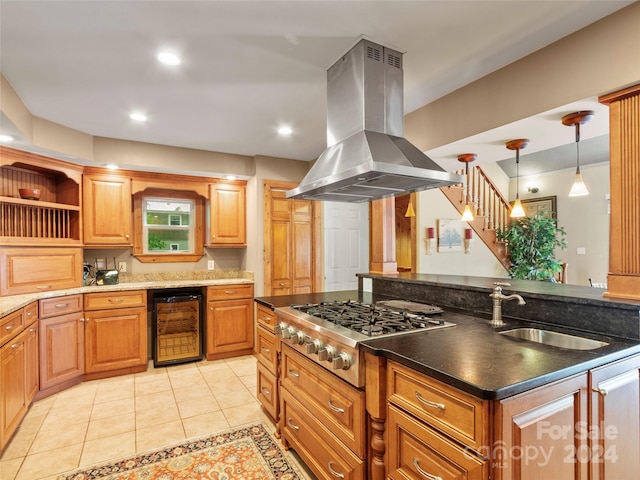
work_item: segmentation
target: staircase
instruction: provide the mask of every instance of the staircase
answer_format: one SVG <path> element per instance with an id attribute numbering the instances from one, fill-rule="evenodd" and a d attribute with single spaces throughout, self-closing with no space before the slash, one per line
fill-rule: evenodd
<path id="1" fill-rule="evenodd" d="M 467 224 L 475 231 L 477 237 L 481 239 L 494 254 L 504 267 L 508 270 L 510 266 L 509 256 L 504 242 L 496 241 L 496 228 L 504 229 L 507 225 L 509 220 L 510 205 L 479 165 L 469 169 L 469 201 L 475 219 Z M 463 183 L 441 188 L 441 190 L 461 215 L 465 205 L 465 189 Z M 465 175 L 465 171 L 461 170 L 454 173 Z"/>

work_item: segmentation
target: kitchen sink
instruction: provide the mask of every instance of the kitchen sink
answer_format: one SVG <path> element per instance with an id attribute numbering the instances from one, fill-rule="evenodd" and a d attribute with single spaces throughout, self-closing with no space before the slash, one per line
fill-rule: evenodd
<path id="1" fill-rule="evenodd" d="M 502 335 L 508 336 L 534 342 L 561 348 L 576 350 L 593 350 L 608 345 L 607 342 L 590 339 L 574 335 L 561 333 L 537 328 L 518 328 L 499 332 Z"/>

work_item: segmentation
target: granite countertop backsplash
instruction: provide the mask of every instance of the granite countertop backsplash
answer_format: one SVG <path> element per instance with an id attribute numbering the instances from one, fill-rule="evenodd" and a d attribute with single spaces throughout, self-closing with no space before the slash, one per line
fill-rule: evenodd
<path id="1" fill-rule="evenodd" d="M 119 274 L 119 283 L 114 285 L 92 285 L 67 289 L 10 296 L 0 297 L 0 316 L 6 315 L 34 301 L 41 299 L 76 294 L 103 292 L 112 292 L 143 289 L 159 289 L 237 284 L 254 283 L 254 277 L 253 272 L 235 269 L 227 269 L 223 270 L 173 272 L 165 272 L 138 274 L 123 273 Z"/>

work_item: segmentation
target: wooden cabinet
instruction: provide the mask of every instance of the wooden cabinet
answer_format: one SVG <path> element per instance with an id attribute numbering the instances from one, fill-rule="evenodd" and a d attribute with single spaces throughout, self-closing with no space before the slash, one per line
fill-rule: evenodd
<path id="1" fill-rule="evenodd" d="M 273 182 L 265 185 L 265 231 L 264 235 L 265 249 L 265 295 L 278 295 L 308 293 L 315 291 L 316 275 L 314 252 L 319 247 L 318 234 L 319 229 L 314 227 L 314 202 L 309 200 L 287 199 L 286 192 L 288 188 Z"/>
<path id="2" fill-rule="evenodd" d="M 493 468 L 493 477 L 497 480 L 510 480 L 514 479 L 531 480 L 544 478 L 586 480 L 588 461 L 583 455 L 588 450 L 587 437 L 584 430 L 587 426 L 587 374 L 583 373 L 497 402 L 495 416 L 495 437 L 489 452 Z"/>
<path id="3" fill-rule="evenodd" d="M 62 390 L 70 386 L 81 382 L 84 371 L 84 320 L 81 309 L 82 301 L 82 294 L 39 300 L 40 319 L 39 324 L 40 390 L 38 397 L 43 397 Z"/>
<path id="4" fill-rule="evenodd" d="M 276 321 L 276 316 L 274 310 L 255 301 L 256 323 L 256 329 L 255 354 L 257 361 L 257 397 L 263 408 L 273 420 L 277 423 L 279 419 L 279 402 L 278 387 L 279 381 L 280 341 L 275 337 L 274 328 Z"/>
<path id="5" fill-rule="evenodd" d="M 22 420 L 38 388 L 37 315 L 37 304 L 34 303 L 0 319 L 0 324 L 4 333 L 9 331 L 9 335 L 3 335 L 0 345 L 0 451 L 5 447 Z"/>
<path id="6" fill-rule="evenodd" d="M 85 321 L 85 379 L 90 379 L 113 375 L 143 371 L 147 368 L 148 355 L 146 291 L 142 290 L 132 291 L 95 293 L 85 294 L 84 299 Z"/>
<path id="7" fill-rule="evenodd" d="M 246 186 L 242 184 L 216 183 L 210 186 L 210 191 L 209 195 L 210 201 L 210 246 L 227 247 L 246 247 Z"/>
<path id="8" fill-rule="evenodd" d="M 92 173 L 83 175 L 83 213 L 84 241 L 85 245 L 100 246 L 130 246 L 132 242 L 131 232 L 132 212 L 132 199 L 131 178 L 107 174 Z"/>
<path id="9" fill-rule="evenodd" d="M 0 146 L 0 245 L 21 245 L 76 246 L 82 244 L 81 231 L 81 209 L 80 186 L 83 167 L 71 164 L 55 159 L 31 153 Z M 40 191 L 40 199 L 22 199 L 18 193 L 21 188 L 36 189 Z"/>
<path id="10" fill-rule="evenodd" d="M 392 479 L 421 479 L 426 478 L 482 480 L 489 478 L 489 464 L 480 454 L 489 441 L 489 403 L 396 363 L 389 361 L 387 373 L 388 409 L 387 413 L 388 457 L 387 476 Z"/>
<path id="11" fill-rule="evenodd" d="M 250 354 L 253 352 L 254 338 L 253 315 L 253 284 L 240 284 L 238 285 L 231 285 L 211 286 L 207 288 L 206 345 L 206 358 L 210 360 Z"/>
<path id="12" fill-rule="evenodd" d="M 354 479 L 363 479 L 366 475 L 365 461 L 366 455 L 365 401 L 364 392 L 353 387 L 303 356 L 287 345 L 283 343 L 281 361 L 281 409 L 280 427 L 283 441 L 293 446 L 297 452 L 318 478 L 331 479 L 336 477 Z"/>
<path id="13" fill-rule="evenodd" d="M 9 247 L 0 249 L 0 270 L 4 273 L 0 278 L 0 296 L 21 294 L 78 287 L 82 286 L 82 250 L 78 248 L 69 248 L 57 247 L 53 248 L 33 247 Z"/>
<path id="14" fill-rule="evenodd" d="M 582 458 L 591 459 L 589 480 L 626 479 L 637 478 L 640 470 L 640 356 L 635 356 L 592 370 L 589 377 L 589 414 L 590 422 L 588 431 L 589 448 L 581 452 Z"/>

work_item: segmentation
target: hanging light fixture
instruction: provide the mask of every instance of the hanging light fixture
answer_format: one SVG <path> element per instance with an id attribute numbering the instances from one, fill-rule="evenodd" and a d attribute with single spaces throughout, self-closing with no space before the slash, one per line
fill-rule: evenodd
<path id="1" fill-rule="evenodd" d="M 528 139 L 516 139 L 506 143 L 506 147 L 510 150 L 516 150 L 516 199 L 512 207 L 510 215 L 511 218 L 521 218 L 526 216 L 526 215 L 519 198 L 519 153 L 520 149 L 524 148 L 528 145 L 529 141 Z"/>
<path id="2" fill-rule="evenodd" d="M 469 181 L 469 163 L 473 162 L 476 159 L 477 155 L 473 153 L 464 154 L 458 155 L 458 161 L 465 163 L 466 186 L 465 205 L 461 220 L 466 222 L 473 221 L 474 218 L 470 204 Z"/>
<path id="3" fill-rule="evenodd" d="M 409 201 L 406 212 L 405 213 L 405 217 L 414 217 L 416 216 L 412 203 L 411 198 L 409 198 Z"/>
<path id="4" fill-rule="evenodd" d="M 563 116 L 562 119 L 562 123 L 567 126 L 575 126 L 575 138 L 577 154 L 577 165 L 575 178 L 568 196 L 581 196 L 588 195 L 589 192 L 582 178 L 580 170 L 580 157 L 579 152 L 580 130 L 580 125 L 585 123 L 595 116 L 593 111 L 579 111 Z"/>

